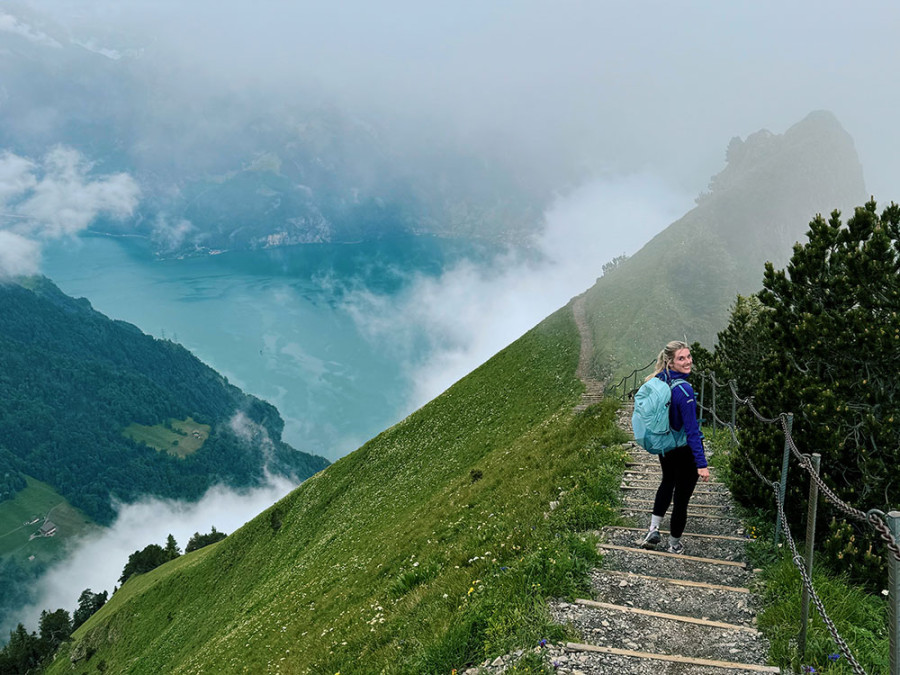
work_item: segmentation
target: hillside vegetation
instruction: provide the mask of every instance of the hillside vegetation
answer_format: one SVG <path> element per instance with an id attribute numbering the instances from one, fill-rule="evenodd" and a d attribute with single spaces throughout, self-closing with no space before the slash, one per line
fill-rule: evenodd
<path id="1" fill-rule="evenodd" d="M 583 386 L 576 377 L 580 341 L 570 308 L 555 314 L 417 412 L 320 473 L 226 539 L 128 581 L 67 643 L 48 672 L 57 673 L 264 673 L 445 673 L 517 647 L 535 646 L 543 638 L 560 637 L 560 628 L 550 626 L 542 600 L 547 595 L 572 595 L 597 553 L 589 537 L 570 534 L 612 521 L 624 458 L 613 421 L 614 402 L 572 413 Z"/>
<path id="2" fill-rule="evenodd" d="M 304 479 L 328 464 L 323 458 L 296 451 L 280 441 L 283 422 L 274 406 L 243 393 L 178 344 L 146 335 L 133 325 L 112 320 L 93 310 L 87 300 L 70 298 L 45 278 L 30 278 L 18 283 L 0 283 L 0 401 L 0 473 L 14 477 L 0 499 L 13 498 L 27 475 L 47 483 L 94 520 L 105 525 L 114 517 L 112 498 L 129 502 L 146 495 L 186 499 L 198 499 L 211 485 L 222 483 L 237 487 L 256 485 L 264 479 L 264 470 Z M 190 417 L 210 430 L 201 447 L 185 458 L 173 457 L 122 433 L 133 424 L 151 427 Z"/>

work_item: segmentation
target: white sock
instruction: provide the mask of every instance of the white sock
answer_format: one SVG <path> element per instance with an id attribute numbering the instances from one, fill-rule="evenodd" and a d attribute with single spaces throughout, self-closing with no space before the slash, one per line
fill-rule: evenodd
<path id="1" fill-rule="evenodd" d="M 664 516 L 651 515 L 651 522 L 650 529 L 656 529 L 658 530 L 662 520 Z"/>
<path id="2" fill-rule="evenodd" d="M 681 543 L 680 542 L 680 537 L 674 537 L 670 536 L 668 541 L 670 546 L 676 546 Z"/>

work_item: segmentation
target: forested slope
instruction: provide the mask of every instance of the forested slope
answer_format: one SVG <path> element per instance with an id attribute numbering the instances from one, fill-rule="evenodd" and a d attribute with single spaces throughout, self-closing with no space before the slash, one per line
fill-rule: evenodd
<path id="1" fill-rule="evenodd" d="M 112 320 L 93 310 L 87 300 L 69 298 L 45 278 L 31 278 L 19 283 L 0 283 L 0 439 L 0 474 L 5 476 L 1 498 L 10 498 L 23 484 L 23 473 L 51 484 L 71 502 L 100 523 L 108 523 L 114 515 L 111 497 L 127 502 L 145 495 L 194 499 L 216 482 L 240 487 L 260 483 L 266 470 L 303 480 L 328 464 L 325 459 L 292 449 L 281 441 L 283 422 L 273 405 L 244 394 L 178 344 L 148 336 L 131 324 Z M 212 428 L 200 450 L 182 459 L 127 438 L 122 432 L 129 424 L 159 425 L 189 417 Z"/>

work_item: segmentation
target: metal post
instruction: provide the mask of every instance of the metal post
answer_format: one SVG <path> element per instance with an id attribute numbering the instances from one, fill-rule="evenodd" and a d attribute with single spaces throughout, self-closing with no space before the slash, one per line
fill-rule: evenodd
<path id="1" fill-rule="evenodd" d="M 706 380 L 706 375 L 707 374 L 703 373 L 701 379 L 700 405 L 698 409 L 698 413 L 700 416 L 701 425 L 703 421 L 704 407 L 705 384 Z"/>
<path id="2" fill-rule="evenodd" d="M 785 436 L 783 460 L 779 490 L 779 498 L 783 506 L 784 503 L 786 489 L 786 481 L 788 472 L 790 451 L 790 447 L 787 434 L 789 434 L 792 428 L 793 418 L 793 413 L 786 413 L 786 432 Z M 774 543 L 776 547 L 778 546 L 781 527 L 781 508 L 776 515 L 776 526 L 774 539 Z"/>
<path id="3" fill-rule="evenodd" d="M 806 565 L 807 573 L 811 580 L 812 576 L 818 492 L 818 484 L 811 476 L 810 483 L 807 522 L 806 549 Z M 801 631 L 798 639 L 799 647 L 799 655 L 801 660 L 805 657 L 809 614 L 809 590 L 805 583 L 802 589 Z M 817 477 L 820 471 L 821 455 L 814 452 L 811 457 L 812 467 Z"/>
<path id="4" fill-rule="evenodd" d="M 736 431 L 736 413 L 737 399 L 732 392 L 732 414 L 731 419 L 732 429 Z M 734 386 L 735 391 L 736 389 L 736 384 L 735 380 L 730 381 Z"/>
<path id="5" fill-rule="evenodd" d="M 715 375 L 714 371 L 711 372 L 712 392 L 712 407 L 713 429 L 713 433 L 715 434 L 717 430 L 717 420 L 716 397 L 716 388 Z"/>
<path id="6" fill-rule="evenodd" d="M 897 632 L 900 628 L 900 562 L 889 551 L 889 572 L 888 576 L 889 592 L 888 601 L 889 599 L 890 633 L 889 641 L 890 647 L 890 675 L 900 675 L 900 637 Z M 887 523 L 895 539 L 900 541 L 900 511 L 891 511 L 886 516 Z"/>

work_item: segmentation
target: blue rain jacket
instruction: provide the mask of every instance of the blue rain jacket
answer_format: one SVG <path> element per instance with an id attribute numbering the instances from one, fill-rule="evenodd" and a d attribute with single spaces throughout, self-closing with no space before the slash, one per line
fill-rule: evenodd
<path id="1" fill-rule="evenodd" d="M 672 386 L 672 403 L 669 409 L 669 415 L 670 427 L 676 431 L 685 430 L 688 446 L 691 449 L 697 469 L 704 468 L 708 466 L 702 442 L 703 437 L 698 424 L 696 403 L 693 389 L 685 374 L 670 370 L 664 370 L 655 376 L 668 383 L 676 382 L 681 380 L 680 386 Z"/>

